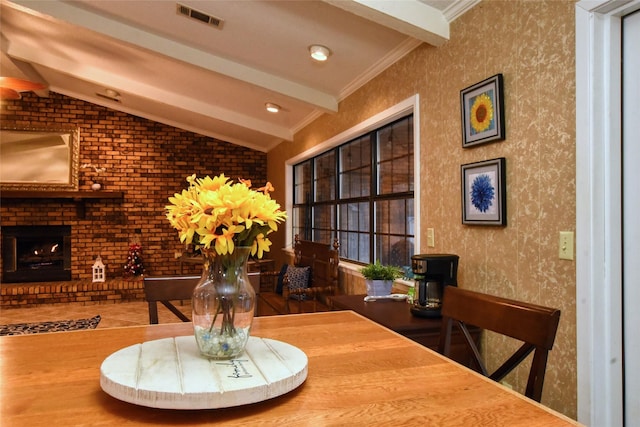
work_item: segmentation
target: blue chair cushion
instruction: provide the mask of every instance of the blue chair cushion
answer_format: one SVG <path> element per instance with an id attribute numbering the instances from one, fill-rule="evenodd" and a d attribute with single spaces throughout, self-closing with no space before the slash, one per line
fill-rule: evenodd
<path id="1" fill-rule="evenodd" d="M 289 282 L 289 290 L 301 289 L 305 289 L 309 287 L 310 267 L 302 267 L 288 266 L 286 274 Z M 302 300 L 306 299 L 306 295 L 291 295 L 290 297 L 293 299 Z"/>

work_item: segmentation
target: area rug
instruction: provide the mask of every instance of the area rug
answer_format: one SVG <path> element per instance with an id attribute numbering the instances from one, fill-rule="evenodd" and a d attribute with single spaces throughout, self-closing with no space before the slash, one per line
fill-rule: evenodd
<path id="1" fill-rule="evenodd" d="M 50 321 L 46 322 L 24 323 L 0 325 L 0 336 L 11 335 L 21 335 L 42 333 L 91 329 L 95 329 L 101 320 L 101 316 L 99 315 L 92 318 L 75 320 Z"/>

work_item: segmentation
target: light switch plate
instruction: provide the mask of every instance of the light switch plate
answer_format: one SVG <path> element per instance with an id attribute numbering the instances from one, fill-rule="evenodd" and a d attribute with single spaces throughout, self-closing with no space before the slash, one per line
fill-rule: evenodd
<path id="1" fill-rule="evenodd" d="M 435 243 L 434 230 L 433 228 L 428 228 L 427 231 L 427 246 L 430 247 L 435 247 Z"/>
<path id="2" fill-rule="evenodd" d="M 559 241 L 559 259 L 572 260 L 574 259 L 574 233 L 571 231 L 561 231 Z"/>

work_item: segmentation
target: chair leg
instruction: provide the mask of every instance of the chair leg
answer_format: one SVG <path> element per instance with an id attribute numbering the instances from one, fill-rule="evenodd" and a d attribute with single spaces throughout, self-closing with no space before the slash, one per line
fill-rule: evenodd
<path id="1" fill-rule="evenodd" d="M 536 349 L 532 363 L 532 366 L 525 391 L 525 395 L 538 402 L 540 402 L 542 395 L 542 391 L 544 383 L 545 373 L 548 356 L 548 351 L 541 349 Z"/>
<path id="2" fill-rule="evenodd" d="M 158 313 L 157 302 L 153 301 L 149 301 L 148 304 L 149 316 L 149 320 L 150 324 L 158 324 Z"/>
<path id="3" fill-rule="evenodd" d="M 161 303 L 173 313 L 181 320 L 184 322 L 190 322 L 191 320 L 187 317 L 172 304 L 168 301 L 161 301 Z"/>

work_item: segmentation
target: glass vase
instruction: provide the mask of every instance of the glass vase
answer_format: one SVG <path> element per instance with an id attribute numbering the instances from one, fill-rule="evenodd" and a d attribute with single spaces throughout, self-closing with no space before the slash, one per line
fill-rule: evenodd
<path id="1" fill-rule="evenodd" d="M 230 359 L 239 355 L 243 352 L 249 337 L 254 315 L 256 295 L 247 273 L 247 262 L 250 251 L 250 247 L 236 247 L 231 254 L 219 255 L 212 251 L 203 251 L 204 264 L 202 277 L 194 290 L 192 301 L 193 324 L 195 337 L 201 354 L 212 359 Z"/>

